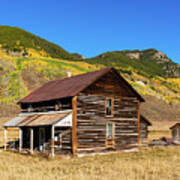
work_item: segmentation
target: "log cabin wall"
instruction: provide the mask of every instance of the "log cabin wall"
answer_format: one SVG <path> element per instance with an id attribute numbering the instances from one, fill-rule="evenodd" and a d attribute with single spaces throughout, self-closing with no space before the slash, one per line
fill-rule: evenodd
<path id="1" fill-rule="evenodd" d="M 115 115 L 113 120 L 111 121 L 114 121 L 116 126 L 115 137 L 116 148 L 118 149 L 131 148 L 136 147 L 138 142 L 138 127 L 137 108 L 137 103 L 138 103 L 137 99 L 131 99 L 125 98 L 123 99 L 119 98 L 115 98 L 114 102 L 115 108 L 114 106 Z"/>
<path id="2" fill-rule="evenodd" d="M 141 130 L 141 136 L 140 134 L 141 142 L 142 144 L 146 144 L 147 143 L 148 131 L 148 124 L 147 123 L 142 121 L 140 124 Z"/>
<path id="3" fill-rule="evenodd" d="M 61 141 L 60 139 L 62 147 L 63 150 L 67 150 L 71 151 L 72 149 L 72 128 L 68 127 L 56 127 L 55 130 L 55 136 L 59 136 L 57 135 L 61 134 Z"/>
<path id="4" fill-rule="evenodd" d="M 107 144 L 106 133 L 107 123 L 111 121 L 114 125 L 114 132 L 113 144 L 111 148 L 118 150 L 135 147 L 137 146 L 138 138 L 138 122 L 137 113 L 138 101 L 136 97 L 133 97 L 128 88 L 124 84 L 119 82 L 116 75 L 112 73 L 107 74 L 80 93 L 78 94 L 77 99 L 77 152 L 82 152 L 99 151 L 104 150 L 108 148 Z M 114 106 L 113 107 L 113 115 L 108 117 L 106 115 L 105 106 L 105 102 L 107 97 L 112 97 Z"/>

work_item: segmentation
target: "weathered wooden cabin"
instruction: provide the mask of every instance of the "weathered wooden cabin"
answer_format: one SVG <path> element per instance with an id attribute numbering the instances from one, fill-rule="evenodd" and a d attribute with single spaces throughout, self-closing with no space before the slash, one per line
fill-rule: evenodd
<path id="1" fill-rule="evenodd" d="M 142 115 L 141 114 L 140 121 L 140 125 L 141 129 L 140 130 L 141 144 L 147 144 L 148 142 L 148 134 L 149 132 L 148 127 L 152 125 L 150 121 L 145 117 Z"/>
<path id="2" fill-rule="evenodd" d="M 171 127 L 170 127 L 172 138 L 174 141 L 180 142 L 180 123 L 179 122 L 175 124 Z"/>
<path id="3" fill-rule="evenodd" d="M 42 151 L 50 151 L 52 155 L 59 152 L 69 152 L 73 154 L 114 150 L 115 151 L 137 147 L 140 143 L 141 135 L 140 114 L 140 103 L 145 101 L 120 74 L 112 67 L 100 70 L 66 78 L 61 80 L 50 81 L 21 100 L 17 103 L 21 106 L 22 112 L 18 117 L 8 122 L 4 125 L 5 131 L 5 139 L 7 138 L 6 133 L 6 129 L 9 127 L 15 127 L 19 128 L 19 151 L 25 149 L 29 149 L 32 154 L 35 150 Z"/>

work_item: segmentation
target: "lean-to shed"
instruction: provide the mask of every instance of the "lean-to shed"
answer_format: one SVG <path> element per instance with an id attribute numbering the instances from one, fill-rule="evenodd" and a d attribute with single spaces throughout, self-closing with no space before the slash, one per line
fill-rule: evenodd
<path id="1" fill-rule="evenodd" d="M 170 128 L 173 140 L 175 141 L 179 141 L 180 143 L 180 123 L 178 122 L 176 123 L 172 126 Z"/>

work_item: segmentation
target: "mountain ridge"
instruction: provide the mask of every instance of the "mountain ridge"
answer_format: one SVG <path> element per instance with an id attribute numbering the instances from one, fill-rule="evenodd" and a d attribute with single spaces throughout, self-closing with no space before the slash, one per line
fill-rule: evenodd
<path id="1" fill-rule="evenodd" d="M 128 50 L 116 51 L 106 52 L 99 55 L 95 57 L 87 59 L 85 60 L 89 63 L 98 63 L 105 64 L 109 66 L 113 65 L 112 64 L 111 61 L 112 61 L 121 66 L 130 67 L 130 66 L 135 68 L 139 70 L 140 71 L 144 71 L 144 76 L 147 71 L 150 75 L 154 76 L 173 77 L 180 77 L 180 65 L 174 62 L 169 58 L 162 52 L 155 49 L 147 49 L 143 50 Z"/>

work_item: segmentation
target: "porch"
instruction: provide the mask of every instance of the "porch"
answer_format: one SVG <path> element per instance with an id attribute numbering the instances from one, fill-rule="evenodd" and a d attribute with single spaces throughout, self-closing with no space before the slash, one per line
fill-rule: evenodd
<path id="1" fill-rule="evenodd" d="M 4 149 L 6 150 L 13 149 L 20 152 L 27 152 L 33 154 L 37 152 L 47 153 L 48 155 L 55 156 L 55 154 L 67 153 L 71 153 L 72 149 L 72 110 L 66 111 L 39 113 L 32 113 L 20 114 L 19 116 L 8 122 L 4 126 Z M 11 146 L 9 146 L 8 137 L 8 128 L 19 128 L 19 138 L 14 140 L 17 142 L 11 142 Z"/>

